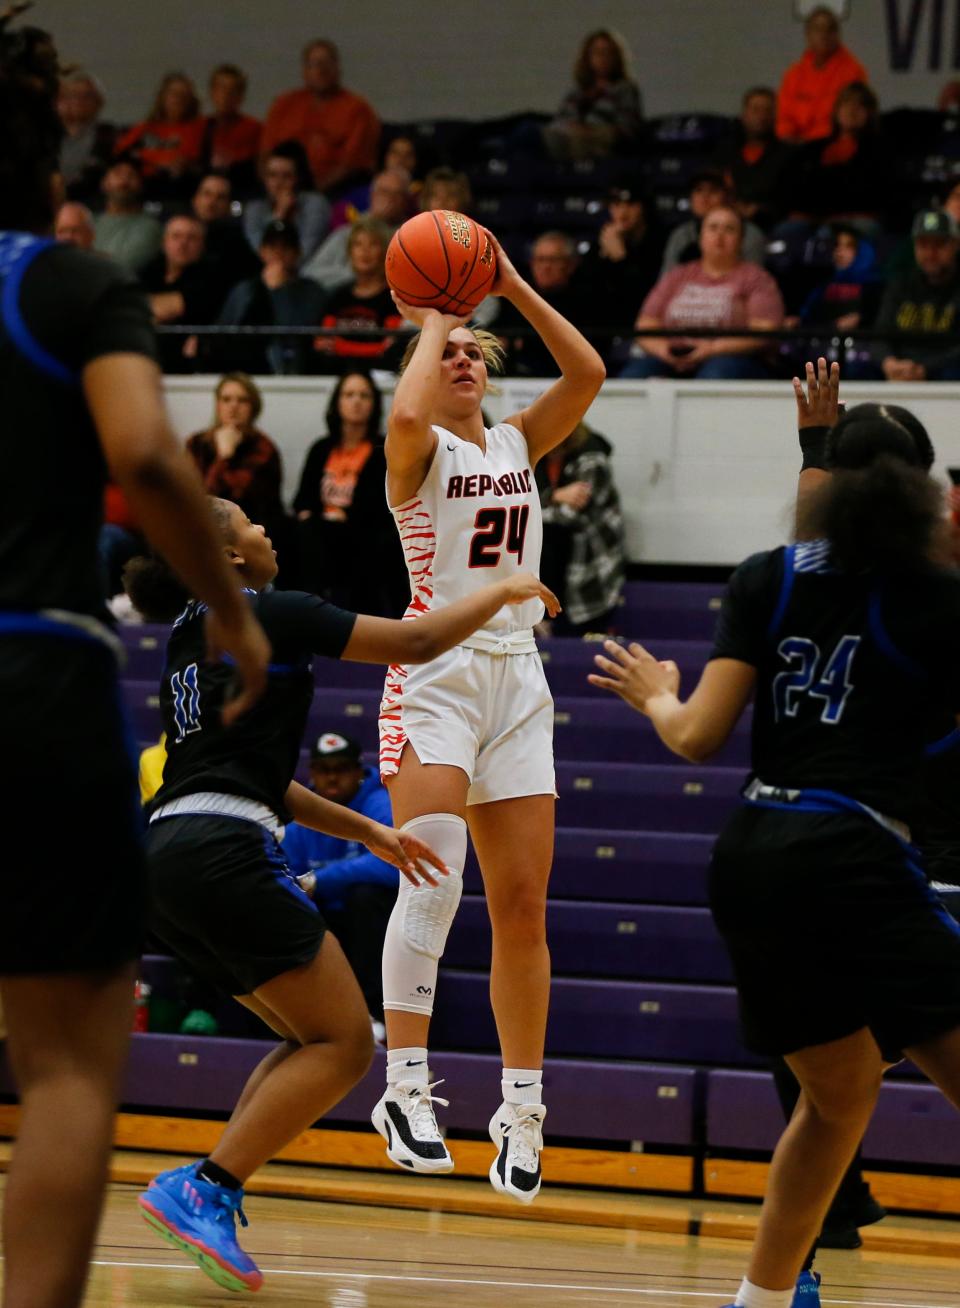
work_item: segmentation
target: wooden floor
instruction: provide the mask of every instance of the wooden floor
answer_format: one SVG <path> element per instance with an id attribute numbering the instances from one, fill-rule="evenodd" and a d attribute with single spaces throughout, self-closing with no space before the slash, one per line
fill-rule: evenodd
<path id="1" fill-rule="evenodd" d="M 743 1270 L 747 1247 L 741 1240 L 514 1219 L 254 1195 L 246 1203 L 251 1224 L 241 1239 L 266 1276 L 256 1302 L 265 1305 L 310 1305 L 328 1308 L 556 1308 L 587 1304 L 599 1308 L 708 1308 L 731 1302 Z M 137 1216 L 134 1185 L 111 1184 L 86 1304 L 203 1308 L 237 1299 L 214 1285 L 182 1255 L 159 1240 Z M 860 1305 L 864 1308 L 956 1308 L 960 1303 L 960 1273 L 956 1259 L 864 1250 L 851 1253 L 827 1252 L 821 1256 L 825 1305 Z M 683 1211 L 708 1223 L 712 1214 L 753 1222 L 755 1206 L 667 1199 L 644 1201 L 662 1204 L 665 1218 Z M 893 1228 L 957 1239 L 957 1224 L 902 1217 L 881 1224 Z M 397 1175 L 397 1186 L 417 1186 L 417 1179 Z M 452 1187 L 478 1184 L 450 1179 L 442 1183 Z"/>

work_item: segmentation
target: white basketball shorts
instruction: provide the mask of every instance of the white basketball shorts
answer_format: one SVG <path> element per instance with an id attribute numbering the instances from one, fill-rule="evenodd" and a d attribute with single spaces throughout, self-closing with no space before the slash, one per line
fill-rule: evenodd
<path id="1" fill-rule="evenodd" d="M 503 655 L 457 646 L 425 665 L 393 666 L 388 670 L 380 714 L 380 774 L 384 780 L 397 773 L 404 746 L 409 742 L 422 763 L 461 767 L 469 779 L 468 806 L 524 796 L 556 793 L 553 752 L 553 702 L 538 652 Z"/>

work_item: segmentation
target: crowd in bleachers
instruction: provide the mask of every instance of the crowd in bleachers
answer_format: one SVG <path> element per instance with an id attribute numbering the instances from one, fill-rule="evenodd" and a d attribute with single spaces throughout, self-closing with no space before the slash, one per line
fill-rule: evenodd
<path id="1" fill-rule="evenodd" d="M 276 96 L 263 123 L 243 112 L 248 77 L 232 63 L 216 66 L 209 79 L 207 114 L 192 80 L 178 71 L 163 76 L 145 120 L 122 128 L 105 120 L 105 96 L 94 74 L 75 70 L 63 83 L 59 109 L 66 129 L 61 166 L 68 195 L 57 222 L 58 238 L 105 251 L 123 262 L 143 281 L 160 327 L 301 328 L 292 336 L 166 333 L 163 364 L 171 372 L 230 370 L 283 373 L 342 373 L 358 361 L 390 367 L 396 360 L 399 325 L 382 270 L 386 244 L 400 223 L 422 208 L 460 208 L 492 228 L 542 292 L 602 347 L 612 376 L 759 377 L 792 373 L 811 347 L 781 331 L 793 327 L 827 354 L 843 352 L 850 378 L 955 378 L 956 309 L 960 303 L 960 189 L 960 85 L 949 83 L 938 107 L 881 111 L 866 69 L 846 47 L 834 13 L 816 8 L 805 22 L 806 49 L 774 88 L 748 88 L 736 118 L 693 112 L 646 120 L 622 41 L 604 29 L 583 38 L 572 81 L 554 116 L 530 113 L 484 122 L 441 120 L 383 124 L 372 105 L 343 85 L 337 46 L 326 40 L 311 41 L 302 53 L 302 86 Z M 477 313 L 508 345 L 507 371 L 522 375 L 551 373 L 553 364 L 504 305 L 489 299 Z M 931 331 L 941 339 L 898 343 L 876 333 Z M 782 335 L 764 340 L 743 333 L 775 329 Z"/>

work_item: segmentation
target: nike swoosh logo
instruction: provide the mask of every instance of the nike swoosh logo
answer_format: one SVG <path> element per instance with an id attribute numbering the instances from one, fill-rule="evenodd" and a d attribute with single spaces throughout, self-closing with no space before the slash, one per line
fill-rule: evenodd
<path id="1" fill-rule="evenodd" d="M 452 446 L 448 444 L 446 447 L 449 452 L 455 452 L 456 448 L 456 446 Z"/>
<path id="2" fill-rule="evenodd" d="M 536 1082 L 527 1082 L 525 1083 L 515 1082 L 514 1087 L 518 1089 L 523 1088 L 529 1088 L 537 1084 Z"/>
<path id="3" fill-rule="evenodd" d="M 424 1060 L 406 1060 L 406 1066 L 411 1067 L 418 1067 L 424 1065 Z"/>

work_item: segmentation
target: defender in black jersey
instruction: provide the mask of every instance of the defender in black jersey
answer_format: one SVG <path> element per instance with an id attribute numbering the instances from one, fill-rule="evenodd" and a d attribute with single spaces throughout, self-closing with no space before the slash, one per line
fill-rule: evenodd
<path id="1" fill-rule="evenodd" d="M 270 639 L 273 652 L 266 691 L 259 703 L 228 731 L 221 724 L 221 708 L 230 693 L 235 670 L 227 663 L 205 660 L 204 606 L 188 600 L 164 566 L 153 560 L 134 560 L 125 573 L 126 590 L 145 617 L 174 619 L 160 692 L 168 754 L 162 787 L 149 806 L 147 843 L 153 932 L 193 968 L 262 1017 L 285 1040 L 254 1072 L 231 1122 L 208 1160 L 157 1177 L 139 1201 L 144 1216 L 160 1233 L 184 1249 L 216 1282 L 232 1289 L 258 1289 L 262 1275 L 236 1242 L 232 1223 L 220 1219 L 225 1194 L 238 1210 L 247 1177 L 334 1105 L 364 1074 L 373 1052 L 369 1020 L 360 989 L 335 938 L 326 936 L 324 919 L 289 869 L 279 839 L 289 818 L 346 839 L 360 841 L 418 885 L 445 874 L 435 853 L 408 831 L 392 831 L 293 782 L 314 686 L 314 655 L 370 662 L 425 662 L 468 637 L 505 605 L 540 598 L 555 613 L 557 600 L 533 575 L 515 576 L 410 622 L 347 613 L 310 594 L 263 590 L 276 574 L 276 558 L 268 537 L 235 504 L 214 500 L 227 555 L 248 589 L 247 598 Z"/>
<path id="2" fill-rule="evenodd" d="M 50 238 L 62 126 L 56 112 L 58 60 L 49 36 L 33 28 L 10 30 L 12 7 L 0 19 L 0 433 L 3 467 L 0 489 L 0 807 L 5 843 L 0 888 L 0 987 L 9 1035 L 6 1048 L 21 1096 L 19 1137 L 6 1190 L 4 1222 L 4 1303 L 63 1308 L 80 1302 L 101 1202 L 120 1075 L 130 1033 L 136 956 L 140 951 L 144 882 L 136 777 L 117 694 L 118 643 L 108 628 L 98 573 L 97 544 L 106 471 L 123 487 L 149 535 L 216 611 L 220 639 L 234 651 L 253 693 L 266 674 L 267 647 L 222 557 L 195 473 L 180 449 L 164 414 L 148 307 L 130 279 L 108 259 L 55 244 Z M 63 879 L 45 865 L 42 833 L 54 820 L 70 841 L 77 875 Z"/>
<path id="3" fill-rule="evenodd" d="M 711 908 L 732 957 L 746 1043 L 759 1052 L 785 1055 L 802 1088 L 801 1100 L 774 1156 L 758 1237 L 737 1304 L 788 1308 L 803 1260 L 868 1122 L 883 1073 L 881 1049 L 904 1050 L 954 1101 L 960 1103 L 960 932 L 929 887 L 909 832 L 926 744 L 924 727 L 933 714 L 960 712 L 960 578 L 930 564 L 941 522 L 940 492 L 920 467 L 914 443 L 899 422 L 851 416 L 837 425 L 831 437 L 832 479 L 803 505 L 811 540 L 750 558 L 732 577 L 711 661 L 688 701 L 677 699 L 679 675 L 635 644 L 625 651 L 609 641 L 592 680 L 645 712 L 669 748 L 695 761 L 721 746 L 755 691 L 751 777 L 714 850 L 710 874 Z"/>

